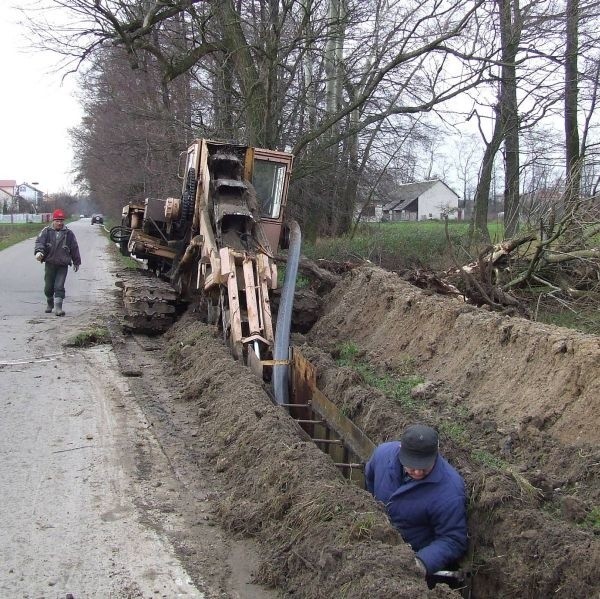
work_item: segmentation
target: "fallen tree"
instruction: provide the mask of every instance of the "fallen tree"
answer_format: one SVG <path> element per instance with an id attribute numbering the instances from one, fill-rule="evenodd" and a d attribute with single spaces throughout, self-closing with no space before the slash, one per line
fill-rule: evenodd
<path id="1" fill-rule="evenodd" d="M 588 198 L 577 205 L 557 219 L 555 206 L 539 219 L 538 228 L 528 228 L 518 236 L 483 248 L 475 260 L 465 264 L 460 264 L 446 225 L 446 238 L 454 267 L 441 273 L 414 271 L 406 277 L 412 284 L 440 293 L 461 297 L 465 302 L 501 311 L 507 311 L 525 316 L 529 315 L 528 303 L 532 296 L 539 303 L 544 296 L 551 297 L 564 304 L 572 300 L 583 300 L 596 303 L 600 300 L 600 222 L 593 210 L 595 198 Z"/>

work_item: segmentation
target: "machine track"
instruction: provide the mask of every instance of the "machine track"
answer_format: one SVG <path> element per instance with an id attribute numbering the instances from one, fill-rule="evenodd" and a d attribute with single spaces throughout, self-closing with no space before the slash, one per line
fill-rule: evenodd
<path id="1" fill-rule="evenodd" d="M 120 280 L 116 282 L 116 286 L 122 289 L 124 309 L 124 329 L 130 332 L 142 333 L 151 335 L 165 332 L 174 322 L 176 318 L 178 295 L 174 288 L 168 283 L 158 278 L 149 272 L 132 270 L 121 276 Z"/>

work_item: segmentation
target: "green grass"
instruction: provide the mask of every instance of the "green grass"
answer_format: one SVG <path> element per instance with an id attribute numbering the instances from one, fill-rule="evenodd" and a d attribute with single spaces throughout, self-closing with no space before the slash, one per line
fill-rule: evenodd
<path id="1" fill-rule="evenodd" d="M 110 342 L 110 336 L 108 330 L 104 327 L 96 326 L 78 333 L 67 340 L 64 344 L 67 347 L 86 347 L 101 344 L 105 344 Z"/>
<path id="2" fill-rule="evenodd" d="M 338 365 L 350 368 L 359 374 L 366 384 L 381 391 L 386 396 L 396 401 L 405 408 L 409 410 L 415 409 L 418 404 L 411 396 L 411 390 L 417 385 L 423 382 L 422 378 L 413 374 L 381 374 L 366 361 L 362 359 L 362 353 L 353 342 L 344 342 L 338 346 L 339 356 L 336 361 Z"/>
<path id="3" fill-rule="evenodd" d="M 32 237 L 36 237 L 39 233 L 48 223 L 29 223 L 7 224 L 0 224 L 0 251 Z M 32 247 L 32 256 L 33 254 L 33 245 Z"/>
<path id="4" fill-rule="evenodd" d="M 464 444 L 468 442 L 469 436 L 467 430 L 460 422 L 452 420 L 441 420 L 438 425 L 438 428 L 441 433 L 455 442 L 459 444 Z"/>
<path id="5" fill-rule="evenodd" d="M 600 335 L 600 312 L 597 307 L 592 306 L 588 309 L 584 308 L 579 309 L 575 312 L 565 308 L 565 309 L 559 312 L 553 311 L 540 311 L 538 314 L 538 321 L 545 323 L 581 331 L 585 333 Z"/>
<path id="6" fill-rule="evenodd" d="M 23 241 L 37 236 L 42 229 L 51 223 L 20 223 L 12 224 L 0 223 L 0 251 Z M 80 219 L 76 218 L 66 221 L 67 224 Z M 32 247 L 32 255 L 33 253 L 33 245 Z"/>
<path id="7" fill-rule="evenodd" d="M 424 221 L 418 222 L 368 223 L 361 225 L 352 240 L 349 235 L 335 238 L 318 238 L 315 243 L 304 244 L 303 251 L 307 257 L 314 259 L 348 260 L 367 259 L 378 265 L 392 269 L 405 268 L 417 266 L 435 268 L 446 268 L 452 264 L 448 257 L 448 247 L 445 230 L 445 223 L 441 221 Z M 468 238 L 469 223 L 449 221 L 448 226 L 449 235 L 459 261 L 467 261 L 472 258 L 465 250 Z M 501 225 L 493 223 L 489 226 L 492 240 L 500 241 L 502 233 Z"/>
<path id="8" fill-rule="evenodd" d="M 584 527 L 592 529 L 595 532 L 600 532 L 600 506 L 594 506 L 591 510 L 586 517 L 583 523 Z"/>
<path id="9" fill-rule="evenodd" d="M 310 283 L 310 279 L 300 274 L 297 274 L 296 281 L 295 289 L 301 289 L 309 287 Z M 277 272 L 277 279 L 278 287 L 282 289 L 284 281 L 286 270 L 286 265 L 278 265 Z"/>

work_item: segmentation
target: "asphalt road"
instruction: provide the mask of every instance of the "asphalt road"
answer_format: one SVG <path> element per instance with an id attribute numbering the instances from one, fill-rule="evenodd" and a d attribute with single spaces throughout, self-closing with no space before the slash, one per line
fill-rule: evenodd
<path id="1" fill-rule="evenodd" d="M 133 402 L 124 401 L 130 392 L 125 378 L 119 375 L 112 349 L 106 345 L 82 350 L 64 349 L 62 343 L 74 334 L 89 327 L 112 308 L 115 297 L 111 258 L 106 254 L 107 239 L 87 218 L 69 225 L 78 238 L 83 264 L 78 273 L 68 270 L 64 318 L 44 313 L 43 268 L 33 257 L 33 238 L 0 252 L 0 536 L 0 598 L 65 598 L 70 593 L 76 599 L 92 597 L 205 597 L 197 582 L 193 583 L 166 536 L 146 524 L 139 506 L 145 492 L 135 474 L 132 448 L 143 445 L 159 461 L 164 459 L 142 413 Z M 165 483 L 170 472 L 165 464 Z"/>

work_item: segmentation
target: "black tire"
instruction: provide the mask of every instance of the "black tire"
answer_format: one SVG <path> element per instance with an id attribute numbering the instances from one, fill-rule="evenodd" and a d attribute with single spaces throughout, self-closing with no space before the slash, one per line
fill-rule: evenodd
<path id="1" fill-rule="evenodd" d="M 185 225 L 191 221 L 193 217 L 195 205 L 195 200 L 197 184 L 197 180 L 195 171 L 192 167 L 188 172 L 187 177 L 187 181 L 185 190 L 182 196 L 181 216 L 179 221 L 181 225 Z"/>

